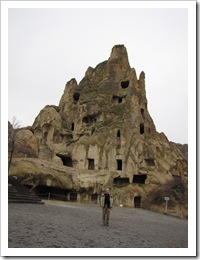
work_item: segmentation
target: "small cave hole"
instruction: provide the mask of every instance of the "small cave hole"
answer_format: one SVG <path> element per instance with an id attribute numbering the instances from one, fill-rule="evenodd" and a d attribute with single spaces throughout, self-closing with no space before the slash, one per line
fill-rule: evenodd
<path id="1" fill-rule="evenodd" d="M 74 93 L 73 97 L 74 101 L 74 105 L 75 104 L 79 101 L 80 95 L 79 93 Z"/>
<path id="2" fill-rule="evenodd" d="M 128 87 L 129 85 L 129 80 L 125 81 L 122 81 L 121 83 L 121 87 L 124 89 Z"/>

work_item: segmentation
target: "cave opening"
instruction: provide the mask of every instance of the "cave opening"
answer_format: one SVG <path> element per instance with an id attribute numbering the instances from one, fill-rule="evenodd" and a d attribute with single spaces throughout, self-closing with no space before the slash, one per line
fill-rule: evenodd
<path id="1" fill-rule="evenodd" d="M 122 103 L 124 99 L 123 97 L 115 96 L 114 94 L 113 99 L 113 103 L 115 104 Z"/>
<path id="2" fill-rule="evenodd" d="M 147 174 L 139 174 L 135 175 L 134 173 L 133 178 L 133 183 L 144 184 L 145 184 L 145 181 L 147 177 Z"/>
<path id="3" fill-rule="evenodd" d="M 70 167 L 74 167 L 73 166 L 72 158 L 68 156 L 59 154 L 56 155 L 59 157 L 60 157 L 63 163 L 63 165 Z"/>
<path id="4" fill-rule="evenodd" d="M 155 163 L 153 159 L 147 158 L 149 159 L 145 159 L 145 164 L 148 166 L 155 166 Z"/>
<path id="5" fill-rule="evenodd" d="M 72 123 L 71 127 L 71 131 L 74 131 L 74 123 Z"/>
<path id="6" fill-rule="evenodd" d="M 94 123 L 96 123 L 97 120 L 95 116 L 85 116 L 82 121 L 88 125 L 90 125 Z"/>
<path id="7" fill-rule="evenodd" d="M 129 184 L 129 178 L 127 177 L 122 177 L 122 179 L 119 175 L 119 177 L 115 177 L 113 180 L 113 183 L 116 184 L 120 185 L 123 184 Z"/>
<path id="8" fill-rule="evenodd" d="M 121 137 L 121 133 L 120 130 L 117 130 L 117 138 L 120 138 Z"/>
<path id="9" fill-rule="evenodd" d="M 125 81 L 122 81 L 121 83 L 121 87 L 124 89 L 128 87 L 129 85 L 129 80 Z"/>
<path id="10" fill-rule="evenodd" d="M 122 171 L 122 160 L 121 159 L 117 159 L 117 170 Z"/>
<path id="11" fill-rule="evenodd" d="M 75 92 L 73 96 L 74 102 L 75 105 L 79 100 L 80 96 L 80 94 L 76 92 L 76 94 Z"/>
<path id="12" fill-rule="evenodd" d="M 141 123 L 140 126 L 140 134 L 144 134 L 144 123 Z"/>

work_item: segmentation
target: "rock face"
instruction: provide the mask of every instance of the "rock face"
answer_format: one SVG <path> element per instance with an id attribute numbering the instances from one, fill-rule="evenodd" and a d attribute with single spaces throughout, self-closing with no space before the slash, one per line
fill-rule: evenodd
<path id="1" fill-rule="evenodd" d="M 79 193 L 83 190 L 88 194 L 100 194 L 103 188 L 107 186 L 111 187 L 115 196 L 115 202 L 134 207 L 134 201 L 138 198 L 141 207 L 150 190 L 154 189 L 177 176 L 184 179 L 187 174 L 187 160 L 178 148 L 168 141 L 164 133 L 158 133 L 149 112 L 145 89 L 145 73 L 141 72 L 138 79 L 135 69 L 130 67 L 126 48 L 122 45 L 113 46 L 109 59 L 99 64 L 94 68 L 89 67 L 80 83 L 73 79 L 66 83 L 64 92 L 60 100 L 59 106 L 45 106 L 36 118 L 31 129 L 34 140 L 30 144 L 39 160 L 45 160 L 54 164 L 54 168 L 64 166 L 65 170 L 71 169 L 71 178 L 69 186 Z M 16 166 L 12 165 L 13 171 L 16 176 L 18 171 Z M 56 185 L 60 188 L 64 188 L 58 181 Z M 25 171 L 22 178 L 26 179 Z M 35 138 L 38 143 L 36 148 Z M 24 158 L 21 163 L 26 163 Z M 16 163 L 20 164 L 20 160 Z"/>

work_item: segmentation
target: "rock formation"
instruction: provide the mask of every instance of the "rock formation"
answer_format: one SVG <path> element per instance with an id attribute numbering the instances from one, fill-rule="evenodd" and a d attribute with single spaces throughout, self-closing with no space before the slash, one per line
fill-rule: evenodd
<path id="1" fill-rule="evenodd" d="M 145 73 L 141 72 L 138 79 L 135 69 L 130 67 L 126 48 L 122 45 L 113 46 L 109 59 L 99 64 L 95 68 L 89 67 L 79 85 L 75 79 L 71 79 L 66 85 L 58 106 L 48 105 L 41 110 L 30 129 L 18 131 L 26 131 L 21 134 L 25 139 L 33 155 L 13 160 L 10 174 L 17 175 L 24 184 L 35 186 L 45 185 L 76 192 L 79 200 L 91 200 L 94 195 L 98 196 L 106 186 L 110 187 L 115 197 L 115 204 L 121 204 L 129 206 L 137 206 L 136 200 L 141 207 L 150 190 L 156 189 L 169 180 L 177 177 L 187 179 L 187 159 L 175 145 L 169 142 L 164 133 L 158 133 L 149 112 L 145 89 Z"/>

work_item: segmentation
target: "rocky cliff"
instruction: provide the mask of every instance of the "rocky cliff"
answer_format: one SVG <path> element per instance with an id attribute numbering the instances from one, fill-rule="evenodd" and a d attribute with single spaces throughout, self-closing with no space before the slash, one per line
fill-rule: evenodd
<path id="1" fill-rule="evenodd" d="M 71 79 L 66 85 L 58 106 L 45 106 L 36 118 L 31 128 L 19 130 L 18 135 L 29 148 L 30 154 L 23 155 L 24 147 L 14 156 L 22 158 L 13 159 L 10 174 L 17 175 L 22 182 L 35 187 L 45 185 L 76 192 L 79 200 L 91 200 L 94 195 L 98 196 L 106 186 L 110 187 L 115 197 L 115 204 L 123 204 L 129 206 L 142 206 L 150 191 L 160 188 L 163 184 L 177 177 L 187 181 L 187 159 L 176 145 L 170 143 L 164 133 L 158 133 L 148 110 L 148 104 L 145 89 L 145 73 L 143 72 L 137 77 L 135 69 L 130 67 L 126 48 L 122 45 L 115 45 L 112 50 L 109 59 L 99 64 L 95 68 L 89 67 L 79 85 L 75 79 Z"/>

